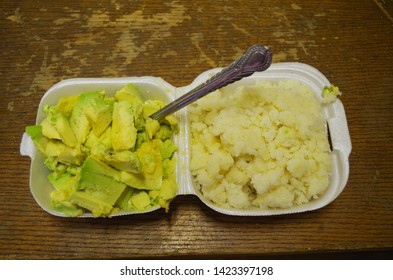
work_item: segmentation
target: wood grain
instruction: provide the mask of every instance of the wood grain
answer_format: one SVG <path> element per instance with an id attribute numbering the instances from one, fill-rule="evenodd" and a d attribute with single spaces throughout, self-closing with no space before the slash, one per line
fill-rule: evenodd
<path id="1" fill-rule="evenodd" d="M 153 258 L 213 258 L 294 256 L 313 253 L 393 250 L 393 124 L 393 42 L 392 5 L 383 1 L 362 0 L 355 3 L 348 1 L 200 1 L 121 1 L 52 1 L 36 0 L 33 5 L 28 1 L 2 1 L 0 39 L 1 56 L 0 61 L 1 98 L 0 105 L 0 179 L 0 259 L 96 259 Z M 30 160 L 19 155 L 19 145 L 25 126 L 34 123 L 39 101 L 47 89 L 60 80 L 77 77 L 159 76 L 175 86 L 186 86 L 200 73 L 211 68 L 225 66 L 255 43 L 267 44 L 274 54 L 274 62 L 295 61 L 309 64 L 317 68 L 334 84 L 338 85 L 344 94 L 341 98 L 346 110 L 353 148 L 350 158 L 350 178 L 344 191 L 334 202 L 322 209 L 307 213 L 273 217 L 231 217 L 216 213 L 205 206 L 195 196 L 180 196 L 175 199 L 168 215 L 162 211 L 146 214 L 107 219 L 67 219 L 54 217 L 44 212 L 35 202 L 29 191 L 29 176 Z"/>

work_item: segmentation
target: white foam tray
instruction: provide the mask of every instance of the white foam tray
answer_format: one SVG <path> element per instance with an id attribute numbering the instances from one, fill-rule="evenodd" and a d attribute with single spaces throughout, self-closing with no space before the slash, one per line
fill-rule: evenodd
<path id="1" fill-rule="evenodd" d="M 296 213 L 314 210 L 325 206 L 337 198 L 344 188 L 347 182 L 349 174 L 349 157 L 352 147 L 347 122 L 343 105 L 340 99 L 332 103 L 322 106 L 323 113 L 329 129 L 332 146 L 331 158 L 333 166 L 331 179 L 328 189 L 323 195 L 307 204 L 287 209 L 262 209 L 256 208 L 244 210 L 238 210 L 219 207 L 207 200 L 193 184 L 189 164 L 190 160 L 189 131 L 187 112 L 187 107 L 175 113 L 180 123 L 180 131 L 174 140 L 178 147 L 176 173 L 177 171 L 177 181 L 179 186 L 178 195 L 195 195 L 210 208 L 218 212 L 229 215 L 248 216 L 263 216 Z M 45 117 L 43 110 L 44 105 L 55 105 L 60 97 L 75 95 L 86 91 L 105 90 L 108 95 L 112 95 L 127 83 L 135 83 L 146 99 L 160 99 L 166 102 L 174 100 L 205 81 L 212 75 L 218 72 L 223 68 L 215 68 L 200 74 L 190 85 L 176 88 L 160 78 L 147 76 L 141 77 L 115 78 L 80 78 L 64 80 L 56 84 L 45 93 L 40 102 L 37 114 L 36 123 L 40 123 Z M 324 75 L 316 69 L 308 65 L 300 63 L 278 63 L 271 65 L 268 70 L 256 73 L 230 86 L 251 83 L 258 79 L 272 80 L 289 79 L 296 79 L 307 85 L 314 91 L 317 98 L 322 102 L 321 92 L 325 85 L 330 86 L 330 83 Z M 28 135 L 24 134 L 20 146 L 20 154 L 31 157 L 30 180 L 30 189 L 33 196 L 39 205 L 50 214 L 58 216 L 64 216 L 64 214 L 54 211 L 51 206 L 50 193 L 53 189 L 47 178 L 50 171 L 44 164 L 42 155 L 37 151 Z M 121 212 L 112 216 L 151 212 L 160 208 L 156 206 L 143 212 Z M 92 217 L 92 214 L 84 214 L 83 217 Z"/>

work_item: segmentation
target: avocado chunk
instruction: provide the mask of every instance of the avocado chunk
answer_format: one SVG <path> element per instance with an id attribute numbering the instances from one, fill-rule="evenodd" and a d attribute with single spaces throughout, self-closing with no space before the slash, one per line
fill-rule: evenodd
<path id="1" fill-rule="evenodd" d="M 167 141 L 162 142 L 160 149 L 161 155 L 163 159 L 163 160 L 168 159 L 170 159 L 175 152 L 177 151 L 177 147 L 174 145 L 173 141 L 169 140 L 165 140 Z"/>
<path id="2" fill-rule="evenodd" d="M 104 161 L 111 166 L 119 170 L 135 173 L 139 173 L 142 172 L 142 164 L 137 155 L 137 154 L 128 150 L 118 152 L 110 153 L 105 154 L 103 158 Z"/>
<path id="3" fill-rule="evenodd" d="M 137 87 L 133 84 L 128 84 L 115 93 L 115 98 L 117 101 L 121 101 L 126 100 L 132 103 L 144 102 L 141 94 Z"/>
<path id="4" fill-rule="evenodd" d="M 48 175 L 48 178 L 50 182 L 54 187 L 57 191 L 72 192 L 73 189 L 76 181 L 76 176 L 73 175 L 67 172 L 64 173 L 58 176 L 56 172 L 53 172 Z"/>
<path id="5" fill-rule="evenodd" d="M 64 97 L 60 98 L 59 102 L 54 106 L 55 111 L 61 113 L 67 117 L 68 118 L 70 117 L 72 110 L 75 104 L 78 99 L 78 95 L 72 95 L 74 96 Z"/>
<path id="6" fill-rule="evenodd" d="M 45 118 L 41 123 L 42 130 L 42 134 L 46 137 L 50 139 L 56 139 L 60 140 L 61 138 L 61 137 L 54 124 L 51 120 L 50 118 Z"/>
<path id="7" fill-rule="evenodd" d="M 75 183 L 77 178 L 71 174 L 67 172 L 57 176 L 57 172 L 52 172 L 48 177 L 48 178 L 51 183 L 55 188 L 55 191 L 51 192 L 50 196 L 51 198 L 52 205 L 55 210 L 63 213 L 67 216 L 74 217 L 83 214 L 83 210 L 76 205 L 69 201 L 71 195 L 74 190 Z"/>
<path id="8" fill-rule="evenodd" d="M 109 126 L 98 138 L 93 131 L 90 132 L 83 147 L 83 150 L 84 148 L 86 154 L 89 154 L 94 156 L 99 159 L 102 159 L 105 154 L 113 150 L 111 140 L 111 126 Z"/>
<path id="9" fill-rule="evenodd" d="M 151 201 L 150 197 L 147 192 L 143 191 L 140 191 L 138 192 L 130 198 L 130 202 L 133 208 L 138 211 L 142 211 L 146 209 L 150 206 L 151 206 Z"/>
<path id="10" fill-rule="evenodd" d="M 79 178 L 75 186 L 76 191 L 71 194 L 70 200 L 81 207 L 90 210 L 95 216 L 108 216 L 111 212 L 114 205 L 123 192 L 126 186 L 125 184 L 116 180 L 115 179 L 117 171 L 92 157 L 87 157 L 80 170 Z"/>
<path id="11" fill-rule="evenodd" d="M 152 119 L 148 117 L 146 120 L 145 127 L 146 132 L 146 136 L 147 136 L 149 140 L 153 139 L 154 135 L 159 131 L 160 127 L 160 123 L 156 120 Z"/>
<path id="12" fill-rule="evenodd" d="M 127 210 L 131 210 L 132 208 L 132 206 L 130 200 L 131 196 L 135 193 L 135 189 L 128 186 L 127 186 L 115 204 L 117 206 L 121 209 Z"/>
<path id="13" fill-rule="evenodd" d="M 112 116 L 114 103 L 115 100 L 112 98 L 103 98 L 100 94 L 100 99 L 99 97 L 91 99 L 89 108 L 87 106 L 85 113 L 92 127 L 93 132 L 96 136 L 100 136 L 107 128 L 110 124 L 112 120 Z"/>
<path id="14" fill-rule="evenodd" d="M 160 189 L 162 183 L 163 171 L 163 167 L 161 154 L 160 150 L 160 146 L 159 141 L 156 140 L 152 141 L 143 143 L 136 153 L 141 163 L 143 172 L 137 174 L 123 171 L 120 174 L 120 180 L 126 184 L 133 187 L 137 189 L 142 189 L 149 190 Z"/>
<path id="15" fill-rule="evenodd" d="M 59 134 L 61 139 L 65 145 L 69 146 L 70 147 L 74 147 L 77 145 L 77 141 L 73 131 L 71 128 L 69 121 L 67 117 L 61 113 L 58 113 L 52 117 L 54 124 L 55 122 L 55 127 Z"/>
<path id="16" fill-rule="evenodd" d="M 125 100 L 114 103 L 114 107 L 112 119 L 112 144 L 115 151 L 119 151 L 124 150 L 133 149 L 135 145 L 137 136 L 137 130 L 134 124 L 135 114 L 133 106 L 129 101 Z"/>
<path id="17" fill-rule="evenodd" d="M 50 139 L 54 139 L 61 140 L 65 145 L 72 147 L 76 147 L 77 143 L 73 130 L 71 128 L 68 117 L 62 113 L 57 110 L 62 108 L 58 105 L 54 106 L 44 106 L 44 110 L 47 116 L 41 123 L 42 129 L 42 134 Z"/>
<path id="18" fill-rule="evenodd" d="M 63 192 L 56 191 L 52 191 L 50 195 L 53 208 L 57 211 L 63 213 L 67 216 L 72 217 L 80 216 L 84 213 L 82 209 L 80 208 L 75 204 L 70 201 L 69 200 L 69 196 L 65 197 Z"/>
<path id="19" fill-rule="evenodd" d="M 50 140 L 50 139 L 44 136 L 42 132 L 42 126 L 40 125 L 31 125 L 33 126 L 28 126 L 25 128 L 25 132 L 30 136 L 34 144 L 40 152 L 44 155 L 45 155 L 45 152 L 47 144 Z"/>
<path id="20" fill-rule="evenodd" d="M 143 105 L 143 115 L 145 119 L 160 109 L 164 106 L 164 103 L 160 100 L 146 100 Z"/>
<path id="21" fill-rule="evenodd" d="M 95 217 L 105 216 L 109 216 L 113 209 L 112 205 L 109 204 L 99 199 L 92 195 L 92 194 L 81 191 L 77 191 L 73 193 L 72 192 L 70 199 L 70 201 L 83 208 L 86 209 L 90 210 Z"/>
<path id="22" fill-rule="evenodd" d="M 175 171 L 175 158 L 168 158 L 163 160 L 163 180 L 160 188 L 156 190 L 151 190 L 149 193 L 153 201 L 157 202 L 162 207 L 167 211 L 169 211 L 169 205 L 172 200 L 177 194 L 177 187 Z"/>
<path id="23" fill-rule="evenodd" d="M 72 129 L 79 144 L 83 144 L 84 143 L 89 132 L 91 128 L 90 123 L 85 113 L 86 108 L 88 107 L 90 102 L 90 98 L 94 98 L 99 94 L 96 92 L 89 93 L 82 93 L 76 101 L 71 113 L 69 121 Z"/>
<path id="24" fill-rule="evenodd" d="M 44 153 L 48 158 L 55 158 L 60 162 L 67 164 L 77 165 L 79 166 L 83 163 L 84 157 L 83 153 L 81 151 L 78 147 L 74 148 L 72 148 L 64 144 L 60 141 L 49 141 L 46 145 Z"/>

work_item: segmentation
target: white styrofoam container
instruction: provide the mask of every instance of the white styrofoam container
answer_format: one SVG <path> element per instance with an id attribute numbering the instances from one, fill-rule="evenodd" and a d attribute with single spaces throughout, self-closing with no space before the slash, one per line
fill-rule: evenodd
<path id="1" fill-rule="evenodd" d="M 288 209 L 265 209 L 255 208 L 244 210 L 231 209 L 219 207 L 204 197 L 198 188 L 193 185 L 190 169 L 190 153 L 189 140 L 190 136 L 187 115 L 187 107 L 175 113 L 180 123 L 180 129 L 179 134 L 175 136 L 174 140 L 178 148 L 176 156 L 177 160 L 176 170 L 177 174 L 177 181 L 179 186 L 178 195 L 195 195 L 210 208 L 223 214 L 245 216 L 262 216 L 295 213 L 314 210 L 325 206 L 334 200 L 343 190 L 347 182 L 349 174 L 349 157 L 352 147 L 347 122 L 343 105 L 340 100 L 336 98 L 336 102 L 322 105 L 323 114 L 329 129 L 332 146 L 331 156 L 333 169 L 329 186 L 326 192 L 318 198 L 306 204 Z M 44 119 L 45 115 L 42 109 L 44 105 L 55 105 L 60 97 L 79 94 L 86 91 L 103 90 L 110 96 L 126 84 L 133 83 L 140 89 L 144 98 L 149 99 L 160 99 L 166 102 L 174 100 L 205 81 L 212 75 L 218 72 L 223 68 L 216 68 L 202 73 L 188 86 L 176 88 L 159 77 L 103 78 L 83 78 L 69 79 L 58 83 L 49 89 L 42 98 L 38 110 L 36 123 L 40 123 Z M 242 84 L 252 83 L 259 79 L 269 80 L 292 79 L 298 80 L 310 87 L 315 93 L 316 97 L 322 102 L 321 92 L 324 86 L 330 86 L 330 83 L 324 75 L 316 69 L 308 65 L 300 63 L 279 63 L 271 65 L 269 69 L 263 72 L 258 72 L 229 86 L 235 86 Z M 64 216 L 64 214 L 54 211 L 51 206 L 50 193 L 53 189 L 47 178 L 50 172 L 43 162 L 43 157 L 35 148 L 29 136 L 24 133 L 20 147 L 20 154 L 31 157 L 30 180 L 30 191 L 37 202 L 45 211 L 57 216 Z M 159 205 L 143 212 L 121 212 L 112 216 L 129 214 L 144 213 L 157 210 Z M 92 217 L 92 214 L 84 214 L 83 217 Z"/>

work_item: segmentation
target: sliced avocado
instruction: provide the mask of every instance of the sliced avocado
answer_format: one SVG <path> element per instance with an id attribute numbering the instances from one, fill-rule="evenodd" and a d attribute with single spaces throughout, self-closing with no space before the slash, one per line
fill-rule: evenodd
<path id="1" fill-rule="evenodd" d="M 34 140 L 41 137 L 42 135 L 42 126 L 40 125 L 34 125 L 30 126 L 26 126 L 25 131 L 31 138 L 33 140 Z"/>
<path id="2" fill-rule="evenodd" d="M 44 106 L 44 110 L 47 116 L 41 123 L 42 129 L 42 134 L 50 139 L 54 139 L 61 140 L 67 145 L 71 147 L 75 147 L 77 143 L 73 130 L 72 130 L 67 116 L 61 112 L 58 112 L 59 106 L 57 105 L 55 106 Z"/>
<path id="3" fill-rule="evenodd" d="M 125 184 L 114 179 L 117 177 L 117 171 L 92 157 L 88 157 L 85 161 L 81 168 L 78 180 L 75 186 L 76 191 L 71 193 L 70 200 L 74 203 L 93 212 L 94 216 L 107 216 L 111 213 L 113 206 L 122 194 L 126 186 Z"/>
<path id="4" fill-rule="evenodd" d="M 50 118 L 45 118 L 41 123 L 42 130 L 42 134 L 46 137 L 50 139 L 55 139 L 60 140 L 61 138 L 60 133 L 58 132 L 56 128 L 55 123 L 52 122 Z"/>
<path id="5" fill-rule="evenodd" d="M 141 162 L 142 166 L 142 173 L 137 174 L 123 171 L 120 172 L 120 180 L 126 184 L 137 189 L 154 190 L 160 189 L 162 183 L 163 171 L 163 167 L 162 160 L 159 143 L 155 140 L 143 143 L 136 153 Z"/>
<path id="6" fill-rule="evenodd" d="M 163 162 L 163 178 L 168 178 L 172 176 L 174 176 L 176 167 L 175 163 L 176 163 L 175 159 L 164 159 Z"/>
<path id="7" fill-rule="evenodd" d="M 83 214 L 83 210 L 76 205 L 69 201 L 71 195 L 74 190 L 74 186 L 77 178 L 69 173 L 64 173 L 58 176 L 55 171 L 48 176 L 49 180 L 55 188 L 55 191 L 52 191 L 50 195 L 53 208 L 57 211 L 61 212 L 68 216 L 74 217 Z"/>
<path id="8" fill-rule="evenodd" d="M 120 171 L 120 180 L 127 185 L 137 189 L 142 189 L 150 190 L 159 189 L 161 185 L 162 181 L 162 178 L 155 178 L 155 180 L 148 180 L 144 174 L 142 173 L 132 173 L 124 171 Z"/>
<path id="9" fill-rule="evenodd" d="M 40 125 L 35 125 L 31 126 L 27 126 L 25 129 L 25 132 L 30 136 L 34 144 L 41 153 L 46 156 L 46 147 L 48 143 L 50 140 L 42 134 L 42 126 Z"/>
<path id="10" fill-rule="evenodd" d="M 143 102 L 143 98 L 138 88 L 133 84 L 128 84 L 115 93 L 115 98 L 117 101 L 121 101 L 126 100 L 132 103 L 137 102 Z"/>
<path id="11" fill-rule="evenodd" d="M 64 144 L 70 147 L 74 147 L 77 145 L 77 141 L 73 131 L 71 128 L 68 118 L 63 114 L 62 113 L 58 113 L 52 117 L 52 121 L 53 121 L 55 125 L 54 125 L 60 136 Z"/>
<path id="12" fill-rule="evenodd" d="M 147 141 L 148 141 L 147 135 L 146 131 L 142 131 L 137 133 L 137 138 L 135 146 L 135 150 L 139 149 L 139 148 L 142 144 L 143 143 Z"/>
<path id="13" fill-rule="evenodd" d="M 168 179 L 163 179 L 162 188 L 161 186 L 159 197 L 160 197 L 159 202 L 160 205 L 168 211 L 169 209 L 169 204 L 171 201 L 176 195 L 177 191 L 177 187 L 176 180 L 175 180 L 172 178 Z"/>
<path id="14" fill-rule="evenodd" d="M 63 163 L 76 165 L 80 165 L 83 163 L 84 157 L 84 156 L 81 151 L 78 147 L 74 148 L 69 147 L 64 144 L 60 141 L 49 141 L 46 146 L 45 149 L 45 155 L 48 157 L 56 158 L 58 162 L 59 161 Z"/>
<path id="15" fill-rule="evenodd" d="M 127 150 L 134 148 L 136 141 L 137 133 L 137 129 L 135 128 L 134 121 L 135 116 L 134 115 L 133 105 L 128 101 L 124 100 L 118 102 L 114 104 L 114 107 L 112 119 L 112 129 L 111 134 L 112 144 L 115 151 Z"/>
<path id="16" fill-rule="evenodd" d="M 117 206 L 121 209 L 125 210 L 129 210 L 130 208 L 130 199 L 133 194 L 134 194 L 135 190 L 136 189 L 127 186 L 115 204 Z"/>
<path id="17" fill-rule="evenodd" d="M 124 190 L 126 186 L 124 183 L 118 181 L 113 177 L 117 177 L 117 171 L 111 168 L 105 164 L 96 160 L 89 156 L 85 161 L 81 168 L 80 175 L 79 179 L 76 185 L 76 190 L 80 191 L 84 191 L 105 202 L 111 205 L 115 203 L 120 196 Z"/>
<path id="18" fill-rule="evenodd" d="M 56 111 L 63 114 L 64 115 L 68 118 L 70 117 L 72 110 L 78 98 L 78 95 L 72 95 L 74 96 L 66 97 L 61 97 L 59 101 L 54 107 Z"/>
<path id="19" fill-rule="evenodd" d="M 164 141 L 171 138 L 173 135 L 173 131 L 169 125 L 162 124 L 157 132 L 154 137 L 163 141 Z"/>
<path id="20" fill-rule="evenodd" d="M 127 85 L 111 97 L 106 97 L 104 92 L 86 92 L 76 96 L 61 98 L 57 105 L 43 107 L 47 116 L 40 125 L 26 127 L 26 132 L 45 157 L 44 164 L 53 171 L 48 177 L 55 190 L 50 194 L 54 209 L 68 216 L 80 215 L 88 210 L 96 216 L 108 216 L 122 209 L 128 210 L 133 209 L 140 211 L 159 203 L 167 209 L 174 193 L 176 193 L 175 162 L 172 158 L 176 148 L 170 139 L 174 132 L 178 132 L 178 123 L 174 117 L 170 116 L 159 122 L 147 117 L 165 105 L 161 100 L 143 101 L 141 94 L 134 85 Z"/>
<path id="21" fill-rule="evenodd" d="M 92 194 L 81 191 L 76 191 L 71 194 L 70 199 L 71 202 L 83 208 L 87 209 L 91 211 L 95 217 L 105 217 L 110 215 L 113 209 L 112 205 L 109 204 L 99 199 L 92 195 Z"/>
<path id="22" fill-rule="evenodd" d="M 88 136 L 84 145 L 84 149 L 86 154 L 90 154 L 97 158 L 101 160 L 103 159 L 104 155 L 113 150 L 111 140 L 111 126 L 110 126 L 99 136 L 101 137 L 97 137 L 93 131 L 90 132 Z"/>
<path id="23" fill-rule="evenodd" d="M 67 191 L 71 192 L 73 190 L 76 180 L 76 176 L 73 175 L 69 173 L 62 173 L 62 174 L 58 176 L 56 172 L 53 172 L 48 175 L 49 182 L 53 185 L 56 190 L 61 191 Z"/>
<path id="24" fill-rule="evenodd" d="M 146 134 L 149 140 L 153 139 L 153 137 L 157 132 L 160 128 L 160 123 L 156 120 L 152 119 L 148 117 L 146 120 L 145 126 Z"/>
<path id="25" fill-rule="evenodd" d="M 144 128 L 145 124 L 144 119 L 142 114 L 143 108 L 143 98 L 138 88 L 133 84 L 128 84 L 118 91 L 116 93 L 114 98 L 118 101 L 127 101 L 131 103 L 133 107 L 134 123 L 135 128 L 138 130 L 142 130 Z"/>
<path id="26" fill-rule="evenodd" d="M 176 195 L 177 193 L 177 188 L 176 181 L 175 181 L 168 179 L 164 179 L 162 183 L 162 186 L 160 190 L 153 190 L 149 191 L 149 195 L 153 201 L 157 202 L 158 204 L 168 212 L 169 210 L 169 205 L 170 203 Z"/>
<path id="27" fill-rule="evenodd" d="M 172 115 L 169 115 L 164 118 L 164 123 L 167 122 L 165 123 L 169 124 L 173 132 L 173 134 L 176 134 L 178 131 L 178 122 L 177 118 Z"/>
<path id="28" fill-rule="evenodd" d="M 144 130 L 146 121 L 145 122 L 145 118 L 143 116 L 143 103 L 141 102 L 135 102 L 131 104 L 133 104 L 134 120 L 134 122 L 135 128 L 139 131 L 140 131 Z"/>
<path id="29" fill-rule="evenodd" d="M 83 214 L 83 210 L 76 205 L 69 201 L 69 196 L 65 197 L 64 192 L 58 191 L 52 191 L 50 195 L 53 208 L 57 211 L 63 213 L 67 216 L 71 217 L 75 217 Z"/>
<path id="30" fill-rule="evenodd" d="M 79 144 L 83 144 L 84 143 L 91 128 L 91 125 L 87 116 L 85 113 L 88 108 L 90 107 L 91 99 L 100 98 L 100 92 L 87 92 L 79 95 L 72 109 L 71 114 L 69 119 L 70 125 Z"/>
<path id="31" fill-rule="evenodd" d="M 160 141 L 152 140 L 153 141 L 143 143 L 139 149 L 136 152 L 142 164 L 144 174 L 147 176 L 151 176 L 151 178 L 162 177 L 162 159 L 160 149 Z"/>
<path id="32" fill-rule="evenodd" d="M 140 173 L 142 170 L 142 164 L 138 157 L 135 153 L 128 150 L 112 153 L 106 153 L 103 157 L 103 161 L 104 161 L 111 166 L 119 170 L 135 173 Z"/>
<path id="33" fill-rule="evenodd" d="M 142 211 L 150 207 L 151 206 L 151 202 L 150 197 L 145 191 L 139 191 L 139 192 L 131 196 L 130 201 L 134 209 L 138 211 Z"/>
<path id="34" fill-rule="evenodd" d="M 160 149 L 161 155 L 163 159 L 163 160 L 168 159 L 170 159 L 174 153 L 175 151 L 176 153 L 177 148 L 173 142 L 173 141 L 169 139 L 162 142 Z"/>
<path id="35" fill-rule="evenodd" d="M 100 136 L 107 128 L 110 124 L 112 120 L 113 107 L 115 99 L 111 98 L 100 98 L 96 97 L 96 98 L 91 99 L 89 108 L 87 106 L 85 113 L 92 127 L 92 129 L 96 136 Z"/>
<path id="36" fill-rule="evenodd" d="M 144 118 L 146 118 L 160 109 L 164 106 L 164 103 L 160 100 L 146 100 L 143 105 L 143 114 Z"/>

